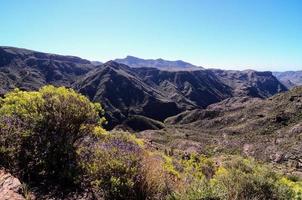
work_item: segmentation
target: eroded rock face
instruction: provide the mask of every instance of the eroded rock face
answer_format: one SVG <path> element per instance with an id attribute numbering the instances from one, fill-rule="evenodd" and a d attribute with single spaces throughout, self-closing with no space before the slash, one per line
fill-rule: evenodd
<path id="1" fill-rule="evenodd" d="M 13 177 L 10 173 L 5 172 L 4 170 L 0 170 L 0 200 L 25 200 L 25 197 L 21 194 L 22 192 L 22 185 L 18 178 Z"/>

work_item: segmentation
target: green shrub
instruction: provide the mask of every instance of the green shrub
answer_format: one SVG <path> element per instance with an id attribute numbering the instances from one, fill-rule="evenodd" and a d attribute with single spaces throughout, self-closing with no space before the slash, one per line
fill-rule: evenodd
<path id="1" fill-rule="evenodd" d="M 284 184 L 278 184 L 281 176 L 275 173 L 270 169 L 263 165 L 258 164 L 252 160 L 235 157 L 232 160 L 228 161 L 222 166 L 218 169 L 215 175 L 212 180 L 211 180 L 214 192 L 222 199 L 233 200 L 246 200 L 250 199 L 273 200 L 293 199 L 294 195 L 294 191 L 291 188 Z"/>
<path id="2" fill-rule="evenodd" d="M 127 133 L 117 132 L 112 132 L 104 137 L 94 144 L 92 148 L 84 144 L 79 154 L 82 156 L 81 160 L 83 170 L 85 168 L 86 180 L 83 182 L 90 183 L 95 195 L 100 199 L 126 199 L 133 200 L 156 199 L 163 199 L 175 189 L 176 183 L 173 178 L 177 177 L 168 169 L 166 169 L 167 166 L 166 157 L 158 152 L 154 153 L 145 149 L 142 141 Z"/>
<path id="3" fill-rule="evenodd" d="M 87 176 L 86 182 L 90 182 L 94 192 L 99 198 L 112 199 L 145 199 L 145 194 L 140 190 L 142 177 L 140 173 L 143 151 L 140 145 L 140 142 L 130 135 L 126 134 L 110 134 L 105 136 L 95 144 L 93 148 L 85 149 L 85 146 L 80 153 L 82 156 L 82 165 L 86 172 Z"/>
<path id="4" fill-rule="evenodd" d="M 211 162 L 205 161 L 209 159 L 202 159 L 194 162 L 190 161 L 185 162 L 185 168 L 190 170 L 189 166 L 193 167 L 195 171 L 191 169 L 189 175 L 185 174 L 184 179 L 188 179 L 190 176 L 190 181 L 186 183 L 184 190 L 176 192 L 170 199 L 215 200 L 259 200 L 280 200 L 297 199 L 298 191 L 298 185 L 284 180 L 281 175 L 275 173 L 264 165 L 257 164 L 255 161 L 238 157 L 231 157 L 226 161 L 224 161 L 220 167 L 218 167 L 213 176 L 207 176 L 202 169 L 205 164 L 208 166 L 212 166 Z"/>
<path id="5" fill-rule="evenodd" d="M 220 199 L 213 191 L 213 189 L 209 181 L 204 178 L 192 182 L 188 185 L 187 185 L 185 190 L 176 192 L 169 197 L 170 200 L 184 200 L 182 199 L 191 200 L 220 200 Z"/>
<path id="6" fill-rule="evenodd" d="M 1 166 L 11 170 L 25 181 L 36 182 L 40 183 L 45 181 L 59 183 L 63 185 L 73 184 L 77 181 L 79 168 L 76 151 L 78 143 L 87 136 L 92 136 L 97 126 L 102 131 L 101 125 L 104 120 L 98 116 L 102 111 L 101 105 L 92 103 L 85 97 L 76 93 L 74 90 L 61 87 L 45 86 L 38 91 L 30 92 L 21 91 L 17 89 L 7 94 L 0 101 L 0 150 Z"/>

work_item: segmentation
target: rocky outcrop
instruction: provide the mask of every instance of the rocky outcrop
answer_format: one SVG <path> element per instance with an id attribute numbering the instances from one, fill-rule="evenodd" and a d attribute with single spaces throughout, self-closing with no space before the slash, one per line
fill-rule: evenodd
<path id="1" fill-rule="evenodd" d="M 25 200 L 25 198 L 22 194 L 22 185 L 20 181 L 9 173 L 3 170 L 0 170 L 0 200 Z"/>

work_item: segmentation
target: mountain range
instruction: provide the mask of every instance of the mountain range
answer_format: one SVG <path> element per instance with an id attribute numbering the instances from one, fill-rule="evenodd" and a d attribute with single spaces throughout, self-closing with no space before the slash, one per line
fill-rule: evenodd
<path id="1" fill-rule="evenodd" d="M 181 61 L 167 61 L 162 59 L 152 60 L 146 60 L 129 56 L 124 59 L 118 59 L 104 63 L 90 61 L 73 56 L 65 56 L 45 53 L 24 49 L 9 47 L 0 47 L 0 94 L 2 95 L 16 87 L 25 90 L 37 89 L 44 85 L 50 84 L 58 86 L 70 87 L 75 89 L 88 97 L 95 102 L 101 102 L 106 112 L 106 116 L 108 121 L 108 128 L 112 128 L 124 121 L 131 116 L 143 116 L 154 120 L 163 121 L 167 118 L 188 110 L 201 109 L 205 108 L 210 105 L 232 97 L 247 97 L 267 98 L 277 93 L 287 91 L 287 88 L 270 72 L 259 72 L 251 70 L 241 71 L 210 69 L 206 69 Z"/>

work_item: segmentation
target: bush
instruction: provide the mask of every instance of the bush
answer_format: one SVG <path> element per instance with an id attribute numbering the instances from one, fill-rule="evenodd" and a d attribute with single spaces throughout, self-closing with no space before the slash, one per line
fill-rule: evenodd
<path id="1" fill-rule="evenodd" d="M 167 159 L 162 155 L 158 153 L 149 153 L 144 156 L 142 163 L 141 175 L 142 179 L 141 188 L 147 198 L 145 199 L 164 199 L 168 196 L 173 192 L 178 189 L 179 185 L 179 180 L 177 176 L 179 174 L 175 174 L 175 169 L 171 170 L 169 160 L 167 164 Z"/>
<path id="2" fill-rule="evenodd" d="M 101 125 L 104 120 L 98 116 L 103 112 L 100 104 L 91 103 L 86 97 L 78 94 L 74 90 L 61 87 L 45 86 L 38 91 L 30 92 L 21 91 L 17 89 L 7 94 L 0 101 L 0 150 L 1 166 L 6 168 L 19 175 L 23 180 L 31 182 L 54 182 L 65 186 L 76 183 L 78 179 L 79 166 L 76 152 L 78 143 L 87 136 L 93 136 L 94 130 L 97 129 L 102 130 Z"/>
<path id="3" fill-rule="evenodd" d="M 190 175 L 185 175 L 185 180 L 190 176 L 190 181 L 185 186 L 185 190 L 176 192 L 170 199 L 177 199 L 224 200 L 248 200 L 252 199 L 257 200 L 282 200 L 295 199 L 299 193 L 295 191 L 295 187 L 291 183 L 285 182 L 282 177 L 263 165 L 258 164 L 254 161 L 247 159 L 243 159 L 239 157 L 231 157 L 226 161 L 215 171 L 213 176 L 206 176 L 206 173 L 200 174 L 200 172 L 205 162 L 202 160 L 193 162 L 189 160 L 186 165 L 188 169 L 188 163 L 195 168 L 195 173 L 192 169 Z M 210 167 L 213 164 L 206 164 Z M 297 184 L 295 184 L 296 188 Z"/>
<path id="4" fill-rule="evenodd" d="M 82 160 L 82 165 L 86 172 L 87 176 L 85 182 L 91 183 L 94 192 L 99 198 L 112 199 L 140 199 L 139 184 L 141 178 L 139 173 L 141 158 L 142 160 L 142 150 L 138 144 L 127 135 L 119 135 L 112 134 L 102 137 L 104 138 L 96 143 L 93 148 L 85 149 L 85 147 L 81 150 Z"/>
<path id="5" fill-rule="evenodd" d="M 112 132 L 109 134 L 105 135 L 97 142 L 92 147 L 88 145 L 90 141 L 86 141 L 88 144 L 82 144 L 83 147 L 79 153 L 81 155 L 82 165 L 86 172 L 85 183 L 89 183 L 93 190 L 94 195 L 99 199 L 127 199 L 131 200 L 158 199 L 165 199 L 173 191 L 177 185 L 176 181 L 174 180 L 175 176 L 166 169 L 166 158 L 162 153 L 148 151 L 144 146 L 143 142 L 131 134 L 122 132 Z"/>
<path id="6" fill-rule="evenodd" d="M 275 173 L 264 165 L 257 164 L 256 162 L 248 159 L 236 158 L 232 160 L 226 162 L 224 167 L 220 167 L 213 178 L 212 182 L 215 189 L 215 193 L 221 198 L 238 200 L 253 199 L 270 200 L 293 199 L 294 195 L 294 192 L 291 188 L 284 184 L 278 184 L 281 176 Z"/>
<path id="7" fill-rule="evenodd" d="M 96 196 L 100 198 L 111 199 L 141 199 L 138 195 L 142 195 L 139 191 L 141 177 L 140 176 L 139 171 L 142 158 L 142 149 L 140 145 L 140 142 L 130 135 L 116 133 L 112 134 L 104 135 L 102 139 L 94 143 L 93 147 L 83 144 L 80 151 L 82 168 L 85 170 L 86 178 L 85 182 L 90 184 Z"/>

